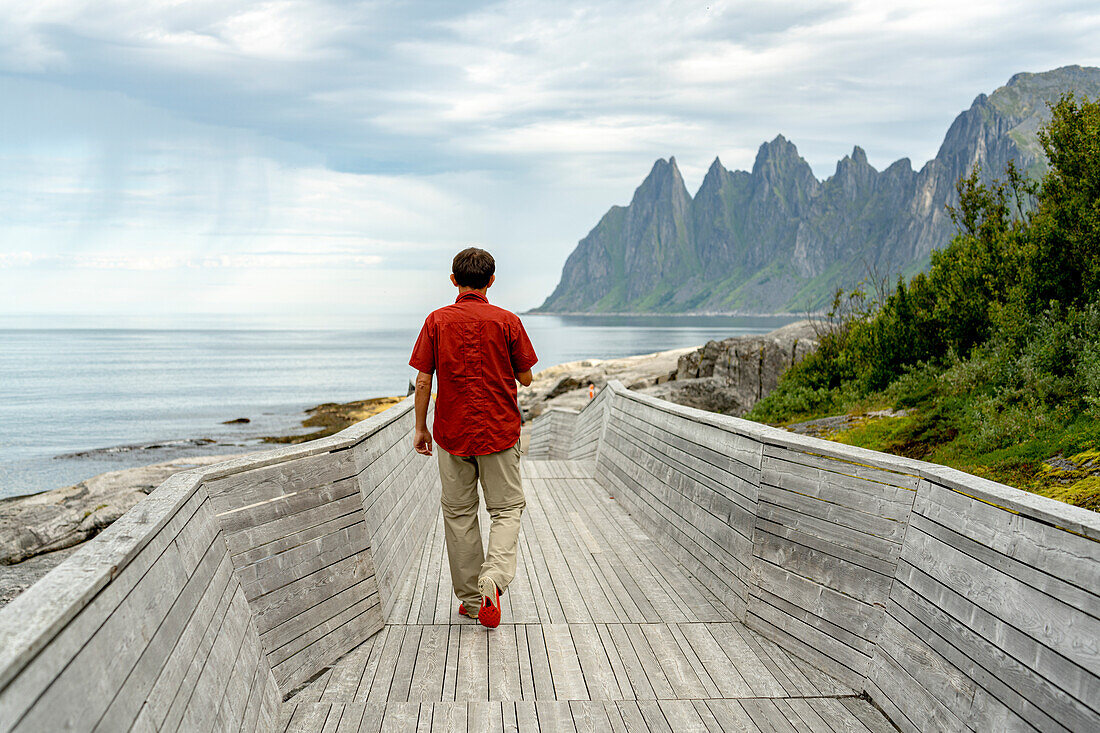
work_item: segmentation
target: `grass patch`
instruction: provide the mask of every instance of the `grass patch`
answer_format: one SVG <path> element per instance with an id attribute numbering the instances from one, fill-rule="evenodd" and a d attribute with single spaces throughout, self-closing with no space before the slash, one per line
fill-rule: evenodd
<path id="1" fill-rule="evenodd" d="M 302 427 L 318 429 L 306 434 L 286 436 L 270 436 L 262 438 L 263 442 L 278 444 L 297 444 L 327 437 L 385 410 L 402 401 L 404 397 L 380 397 L 346 403 L 326 403 L 307 410 L 308 417 L 302 421 Z"/>

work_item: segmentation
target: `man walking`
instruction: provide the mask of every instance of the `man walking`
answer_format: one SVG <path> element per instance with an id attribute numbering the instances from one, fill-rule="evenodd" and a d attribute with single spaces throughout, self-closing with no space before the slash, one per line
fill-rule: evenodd
<path id="1" fill-rule="evenodd" d="M 409 362 L 419 373 L 416 380 L 414 445 L 418 453 L 431 456 L 434 436 L 442 488 L 441 500 L 452 585 L 460 603 L 458 612 L 492 628 L 501 623 L 500 596 L 516 574 L 518 536 L 525 499 L 521 482 L 519 437 L 522 419 L 518 405 L 516 381 L 529 386 L 537 358 L 518 315 L 489 304 L 485 293 L 495 280 L 495 260 L 485 249 L 467 248 L 453 257 L 451 281 L 460 291 L 455 303 L 432 312 L 425 320 Z M 477 486 L 479 479 L 491 522 L 487 553 L 483 549 L 479 523 Z M 438 383 L 433 429 L 430 433 L 426 422 L 434 372 Z"/>

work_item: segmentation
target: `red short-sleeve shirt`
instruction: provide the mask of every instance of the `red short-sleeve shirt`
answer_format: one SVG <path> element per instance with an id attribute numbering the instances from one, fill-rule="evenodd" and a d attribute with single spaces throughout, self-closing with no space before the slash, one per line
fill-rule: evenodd
<path id="1" fill-rule="evenodd" d="M 518 404 L 515 375 L 529 370 L 538 360 L 519 317 L 509 311 L 490 304 L 483 295 L 474 290 L 458 295 L 455 303 L 432 312 L 426 319 L 413 350 L 409 364 L 418 371 L 436 374 L 437 392 L 433 430 L 433 440 L 448 453 L 461 456 L 486 455 L 512 447 L 518 441 L 522 419 Z"/>

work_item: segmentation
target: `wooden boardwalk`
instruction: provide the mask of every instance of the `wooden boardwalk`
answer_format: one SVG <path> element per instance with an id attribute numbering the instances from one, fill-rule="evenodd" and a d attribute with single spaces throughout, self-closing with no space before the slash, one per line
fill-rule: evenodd
<path id="1" fill-rule="evenodd" d="M 518 574 L 502 600 L 505 623 L 493 631 L 457 614 L 445 556 L 441 517 L 414 568 L 394 591 L 396 597 L 385 628 L 321 672 L 284 701 L 277 731 L 632 731 L 804 731 L 877 733 L 896 730 L 881 713 L 856 692 L 737 622 L 724 604 L 651 540 L 620 504 L 594 481 L 590 462 L 525 460 L 523 465 L 528 503 L 523 519 Z"/>

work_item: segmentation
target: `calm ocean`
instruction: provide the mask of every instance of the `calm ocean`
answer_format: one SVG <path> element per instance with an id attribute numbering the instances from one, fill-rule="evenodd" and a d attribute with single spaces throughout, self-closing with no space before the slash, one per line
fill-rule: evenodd
<path id="1" fill-rule="evenodd" d="M 34 321 L 11 318 L 0 321 L 0 498 L 69 485 L 98 473 L 193 455 L 261 449 L 257 437 L 298 429 L 303 410 L 323 402 L 342 402 L 376 396 L 404 394 L 413 372 L 406 362 L 424 315 L 360 318 L 335 330 L 307 328 L 280 329 L 255 321 L 240 325 L 208 318 L 201 328 L 148 328 L 135 321 L 122 328 L 88 327 L 89 322 L 71 318 L 70 327 L 39 328 Z M 535 369 L 584 358 L 611 358 L 701 344 L 710 339 L 766 332 L 793 320 L 788 317 L 582 317 L 524 316 L 524 322 L 541 360 Z M 240 416 L 252 420 L 248 425 L 220 424 Z"/>

